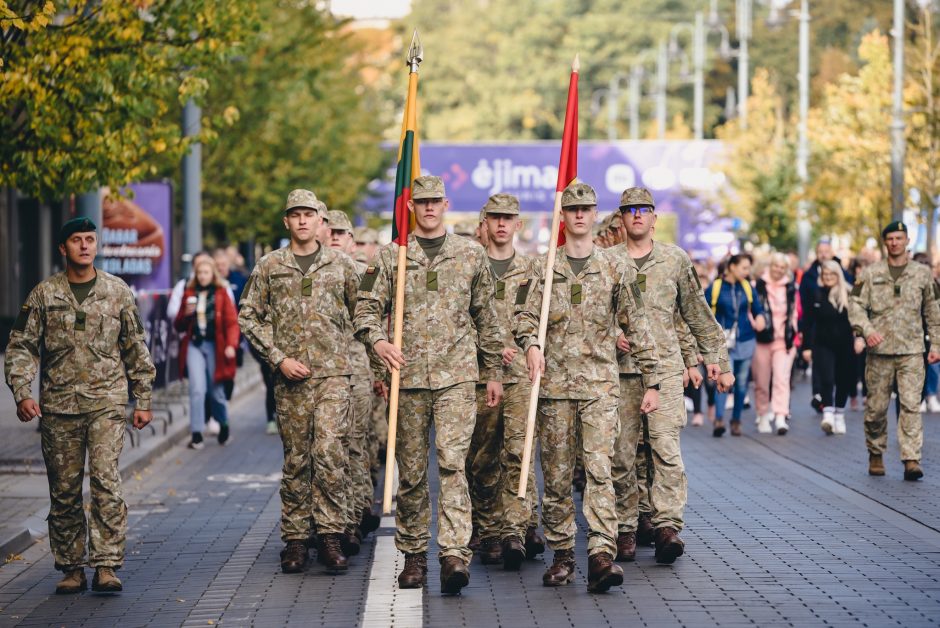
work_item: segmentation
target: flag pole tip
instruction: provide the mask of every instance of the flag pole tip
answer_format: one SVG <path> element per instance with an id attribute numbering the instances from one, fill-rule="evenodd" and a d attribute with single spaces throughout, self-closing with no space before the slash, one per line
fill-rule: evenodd
<path id="1" fill-rule="evenodd" d="M 581 54 L 577 53 L 572 64 L 572 71 L 576 73 L 579 72 L 580 68 L 580 55 Z"/>
<path id="2" fill-rule="evenodd" d="M 414 28 L 413 35 L 407 57 L 407 64 L 415 68 L 423 59 L 423 47 L 420 40 L 417 28 Z"/>

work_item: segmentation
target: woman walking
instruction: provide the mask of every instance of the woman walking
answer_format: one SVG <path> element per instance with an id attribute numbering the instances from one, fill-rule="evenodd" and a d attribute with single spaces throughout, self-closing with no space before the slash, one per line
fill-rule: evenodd
<path id="1" fill-rule="evenodd" d="M 752 365 L 754 380 L 759 432 L 783 435 L 788 431 L 787 417 L 790 413 L 790 381 L 793 361 L 796 353 L 794 345 L 797 328 L 797 313 L 798 291 L 791 275 L 788 256 L 778 252 L 771 256 L 769 265 L 756 284 L 756 292 L 771 324 L 755 335 L 757 341 Z"/>
<path id="2" fill-rule="evenodd" d="M 806 320 L 803 355 L 807 361 L 812 360 L 814 375 L 818 380 L 823 409 L 822 430 L 828 434 L 845 434 L 845 404 L 856 382 L 856 357 L 853 346 L 854 342 L 853 333 L 848 317 L 849 287 L 838 262 L 832 260 L 822 263 L 817 288 L 812 292 L 813 301 L 804 305 L 804 316 Z"/>
<path id="3" fill-rule="evenodd" d="M 731 423 L 731 435 L 741 436 L 740 421 L 748 386 L 750 367 L 756 344 L 756 332 L 762 331 L 766 326 L 765 313 L 759 300 L 754 297 L 754 291 L 749 282 L 752 260 L 750 255 L 744 253 L 731 256 L 727 269 L 722 278 L 716 279 L 706 290 L 706 298 L 725 333 L 735 381 L 733 392 L 733 405 Z M 725 433 L 723 417 L 728 393 L 717 392 L 713 436 L 720 437 Z"/>
<path id="4" fill-rule="evenodd" d="M 212 259 L 198 258 L 193 277 L 188 283 L 183 296 L 184 307 L 178 312 L 175 322 L 176 329 L 183 334 L 180 346 L 181 369 L 189 380 L 191 435 L 190 448 L 199 450 L 204 447 L 202 431 L 205 425 L 205 398 L 208 390 L 212 415 L 220 424 L 218 443 L 224 445 L 230 440 L 224 382 L 234 380 L 236 368 L 236 351 L 240 335 L 235 307 Z"/>

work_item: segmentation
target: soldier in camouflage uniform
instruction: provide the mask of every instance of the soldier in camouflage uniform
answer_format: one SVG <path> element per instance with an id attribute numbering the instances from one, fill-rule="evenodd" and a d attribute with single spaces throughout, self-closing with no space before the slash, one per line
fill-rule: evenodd
<path id="1" fill-rule="evenodd" d="M 372 511 L 374 495 L 371 473 L 370 439 L 373 390 L 372 370 L 364 346 L 354 338 L 352 325 L 350 320 L 348 347 L 352 368 L 349 425 L 347 440 L 349 478 L 348 517 L 344 551 L 348 555 L 358 555 L 362 537 L 378 528 L 380 520 Z M 352 225 L 344 211 L 330 210 L 328 216 L 331 232 L 330 247 L 351 255 L 355 247 Z M 361 279 L 367 265 L 356 260 L 355 265 Z"/>
<path id="2" fill-rule="evenodd" d="M 444 593 L 458 593 L 469 581 L 471 513 L 465 466 L 473 430 L 476 405 L 475 382 L 487 381 L 488 406 L 495 407 L 502 397 L 502 340 L 493 304 L 495 285 L 484 248 L 467 238 L 446 234 L 442 219 L 448 205 L 442 179 L 424 175 L 414 180 L 412 200 L 408 204 L 416 219 L 415 233 L 408 235 L 403 338 L 401 351 L 389 341 L 383 315 L 393 304 L 398 251 L 396 242 L 383 247 L 361 283 L 355 319 L 358 338 L 372 348 L 389 369 L 401 369 L 396 458 L 400 475 L 396 519 L 396 547 L 406 555 L 405 566 L 399 577 L 400 588 L 422 587 L 427 570 L 426 555 L 430 534 L 430 500 L 427 474 L 430 424 L 434 422 L 440 482 L 438 505 L 438 541 L 441 564 L 441 588 Z M 480 371 L 477 365 L 477 345 L 484 365 Z"/>
<path id="3" fill-rule="evenodd" d="M 681 456 L 679 434 L 686 420 L 683 392 L 686 379 L 701 380 L 697 365 L 698 346 L 702 346 L 707 373 L 724 387 L 733 381 L 723 334 L 706 301 L 688 255 L 678 247 L 652 240 L 656 217 L 653 196 L 644 188 L 633 187 L 622 192 L 620 204 L 623 227 L 627 236 L 625 243 L 609 250 L 629 265 L 635 273 L 658 353 L 658 374 L 661 388 L 659 408 L 651 413 L 643 413 L 641 407 L 644 391 L 641 371 L 624 344 L 620 348 L 620 426 L 613 471 L 618 500 L 619 531 L 617 560 L 630 561 L 635 559 L 638 510 L 636 458 L 638 443 L 644 450 L 652 525 L 655 529 L 656 561 L 669 565 L 684 553 L 684 544 L 678 535 L 684 524 L 683 513 L 687 498 L 687 480 Z"/>
<path id="4" fill-rule="evenodd" d="M 283 221 L 290 234 L 290 244 L 263 257 L 256 265 L 243 292 L 239 320 L 242 331 L 256 352 L 274 368 L 278 426 L 285 451 L 280 493 L 282 502 L 281 535 L 286 545 L 280 556 L 284 573 L 302 572 L 308 561 L 307 541 L 312 535 L 311 515 L 315 518 L 318 541 L 318 560 L 331 573 L 344 573 L 348 564 L 340 548 L 347 525 L 346 485 L 347 455 L 343 441 L 347 434 L 352 364 L 347 351 L 352 313 L 355 307 L 358 276 L 353 260 L 343 253 L 322 246 L 316 238 L 322 222 L 314 193 L 296 189 L 288 195 Z"/>
<path id="5" fill-rule="evenodd" d="M 940 338 L 940 309 L 938 305 L 937 285 L 933 281 L 930 267 L 909 260 L 907 249 L 909 243 L 908 230 L 903 222 L 891 222 L 881 232 L 888 257 L 865 268 L 856 280 L 849 303 L 849 317 L 856 334 L 856 351 L 861 352 L 867 344 L 868 350 L 865 375 L 868 393 L 864 417 L 867 447 L 869 452 L 869 474 L 879 476 L 885 475 L 883 456 L 887 446 L 887 412 L 893 385 L 896 380 L 899 404 L 898 437 L 905 480 L 915 481 L 924 476 L 920 463 L 923 440 L 923 425 L 919 407 L 925 376 L 923 354 L 925 350 L 924 329 L 931 340 Z M 931 346 L 928 355 L 929 363 L 940 361 L 940 350 Z"/>
<path id="6" fill-rule="evenodd" d="M 96 569 L 91 589 L 101 592 L 122 591 L 122 584 L 114 572 L 123 565 L 127 522 L 118 463 L 123 444 L 128 381 L 136 404 L 132 424 L 139 430 L 151 421 L 151 392 L 155 372 L 134 297 L 127 285 L 119 278 L 93 267 L 97 246 L 96 225 L 86 217 L 66 221 L 59 233 L 59 252 L 66 257 L 66 270 L 40 283 L 30 293 L 13 326 L 5 356 L 5 377 L 17 404 L 17 416 L 23 423 L 40 416 L 41 445 L 50 488 L 49 541 L 56 568 L 66 575 L 57 585 L 56 593 L 77 593 L 86 589 L 86 541 L 89 546 L 87 564 Z M 91 486 L 90 523 L 86 519 L 81 492 L 87 451 Z M 32 398 L 31 385 L 39 371 L 41 382 L 39 404 Z"/>
<path id="7" fill-rule="evenodd" d="M 611 561 L 616 554 L 617 514 L 611 472 L 611 461 L 618 424 L 617 403 L 619 393 L 615 342 L 624 332 L 630 340 L 633 355 L 643 370 L 645 393 L 643 411 L 654 411 L 658 402 L 655 349 L 646 318 L 639 306 L 640 291 L 625 261 L 592 243 L 592 229 L 596 216 L 596 194 L 590 186 L 579 182 L 568 186 L 562 194 L 566 240 L 555 261 L 545 357 L 538 343 L 538 330 L 544 284 L 543 280 L 545 257 L 539 258 L 529 281 L 521 286 L 516 301 L 521 306 L 516 318 L 515 339 L 526 353 L 528 371 L 532 381 L 543 370 L 537 415 L 544 480 L 543 521 L 547 541 L 554 551 L 554 563 L 543 576 L 545 586 L 561 586 L 574 579 L 575 512 L 571 481 L 578 432 L 587 479 L 583 507 L 588 526 L 589 592 L 601 592 L 623 583 L 623 570 Z"/>
<path id="8" fill-rule="evenodd" d="M 487 405 L 485 385 L 477 385 L 477 418 L 467 462 L 467 472 L 473 511 L 474 528 L 479 531 L 481 538 L 480 557 L 483 564 L 495 564 L 502 561 L 506 570 L 518 570 L 524 558 L 532 558 L 544 551 L 544 542 L 537 534 L 537 497 L 534 469 L 531 467 L 526 500 L 516 499 L 516 489 L 519 483 L 524 442 L 526 415 L 531 386 L 527 376 L 524 359 L 513 339 L 512 330 L 514 314 L 513 298 L 519 286 L 531 272 L 532 259 L 513 249 L 513 237 L 521 225 L 518 198 L 509 194 L 495 194 L 489 198 L 481 212 L 483 218 L 482 227 L 487 233 L 487 253 L 491 272 L 496 286 L 494 303 L 503 344 L 503 401 L 495 408 Z"/>

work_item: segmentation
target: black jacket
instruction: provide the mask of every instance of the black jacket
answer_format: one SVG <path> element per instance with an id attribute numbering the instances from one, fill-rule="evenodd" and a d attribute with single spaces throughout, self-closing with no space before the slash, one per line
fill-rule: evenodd
<path id="1" fill-rule="evenodd" d="M 811 300 L 803 304 L 803 316 L 807 323 L 803 343 L 803 348 L 813 350 L 818 346 L 825 346 L 837 351 L 852 351 L 854 336 L 849 320 L 847 307 L 840 313 L 829 300 L 829 289 L 824 287 L 818 287 L 811 293 Z"/>

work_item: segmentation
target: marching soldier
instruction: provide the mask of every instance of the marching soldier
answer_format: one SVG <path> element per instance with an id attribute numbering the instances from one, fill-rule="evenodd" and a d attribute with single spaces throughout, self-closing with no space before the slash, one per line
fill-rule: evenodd
<path id="1" fill-rule="evenodd" d="M 308 563 L 308 540 L 312 535 L 311 512 L 315 520 L 318 540 L 318 560 L 330 574 L 344 573 L 348 563 L 340 548 L 347 525 L 346 479 L 347 454 L 342 443 L 347 433 L 352 364 L 347 351 L 352 313 L 355 307 L 358 275 L 352 258 L 319 244 L 317 237 L 322 221 L 314 193 L 299 188 L 288 195 L 283 222 L 290 235 L 290 244 L 263 257 L 255 267 L 243 293 L 238 321 L 244 334 L 260 356 L 274 368 L 278 425 L 285 452 L 280 492 L 282 502 L 281 535 L 286 547 L 281 553 L 281 569 L 286 573 L 301 573 Z"/>
<path id="2" fill-rule="evenodd" d="M 684 524 L 683 514 L 687 498 L 687 482 L 679 444 L 679 434 L 687 419 L 683 395 L 685 377 L 699 382 L 701 378 L 697 365 L 697 347 L 702 346 L 708 375 L 724 388 L 733 381 L 723 334 L 707 304 L 688 255 L 677 246 L 654 241 L 653 234 L 656 218 L 654 202 L 649 190 L 635 187 L 623 191 L 620 202 L 621 221 L 627 240 L 610 251 L 628 263 L 634 271 L 657 350 L 660 391 L 659 408 L 646 414 L 641 409 L 644 391 L 641 371 L 624 344 L 620 347 L 620 426 L 613 471 L 618 503 L 619 528 L 617 559 L 630 562 L 635 559 L 638 516 L 636 460 L 638 445 L 645 443 L 647 483 L 657 562 L 671 565 L 684 551 L 684 544 L 678 535 Z"/>
<path id="3" fill-rule="evenodd" d="M 96 570 L 91 589 L 98 592 L 120 592 L 123 585 L 115 573 L 123 564 L 127 522 L 118 463 L 123 444 L 128 381 L 136 404 L 132 424 L 139 430 L 151 422 L 151 393 L 155 369 L 145 341 L 144 331 L 132 292 L 121 279 L 92 266 L 97 252 L 96 225 L 86 217 L 66 221 L 59 233 L 59 250 L 66 260 L 66 270 L 42 282 L 31 291 L 13 327 L 5 357 L 6 382 L 14 394 L 18 418 L 24 422 L 40 417 L 41 444 L 50 487 L 49 540 L 56 568 L 65 574 L 56 587 L 56 594 L 80 593 L 88 587 L 84 571 L 88 543 L 87 563 Z M 82 494 L 86 452 L 91 482 L 90 522 L 86 522 Z M 31 396 L 31 385 L 39 370 L 41 381 L 39 404 Z"/>
<path id="4" fill-rule="evenodd" d="M 616 347 L 617 338 L 626 332 L 634 356 L 643 371 L 643 385 L 646 391 L 642 405 L 643 412 L 655 411 L 658 401 L 655 348 L 645 316 L 641 314 L 639 292 L 634 276 L 622 259 L 592 244 L 592 228 L 597 215 L 595 190 L 582 182 L 569 185 L 562 194 L 566 240 L 554 262 L 552 296 L 548 319 L 547 352 L 537 344 L 543 287 L 543 258 L 535 266 L 531 280 L 521 286 L 516 301 L 521 307 L 516 318 L 515 340 L 526 353 L 528 373 L 533 382 L 538 371 L 544 372 L 538 408 L 538 424 L 544 482 L 543 517 L 546 539 L 554 551 L 554 561 L 543 577 L 544 586 L 562 586 L 574 579 L 575 510 L 571 482 L 576 446 L 581 450 L 587 481 L 582 505 L 588 525 L 589 592 L 603 592 L 623 582 L 623 570 L 612 562 L 617 552 L 617 514 L 610 466 L 618 424 L 618 381 Z"/>
<path id="5" fill-rule="evenodd" d="M 440 550 L 442 593 L 456 594 L 469 582 L 471 511 L 465 466 L 473 430 L 476 405 L 475 382 L 487 381 L 487 406 L 496 407 L 502 396 L 502 340 L 492 300 L 496 289 L 484 248 L 466 238 L 446 234 L 442 219 L 448 207 L 443 181 L 433 175 L 414 179 L 412 200 L 407 203 L 417 222 L 414 232 L 408 237 L 403 342 L 401 351 L 389 341 L 382 317 L 393 301 L 398 249 L 395 242 L 383 247 L 361 282 L 355 320 L 358 338 L 371 347 L 389 369 L 402 369 L 396 455 L 400 478 L 397 500 L 396 545 L 405 555 L 405 565 L 398 579 L 400 588 L 420 588 L 424 584 L 427 568 L 426 552 L 430 535 L 430 504 L 427 472 L 430 424 L 434 422 L 440 480 L 438 508 L 438 543 Z M 477 370 L 477 345 L 484 365 Z"/>
<path id="6" fill-rule="evenodd" d="M 888 258 L 866 267 L 858 277 L 851 293 L 849 308 L 849 318 L 857 337 L 855 348 L 860 353 L 867 345 L 868 351 L 865 376 L 868 394 L 864 417 L 867 447 L 869 452 L 869 475 L 885 476 L 883 456 L 887 446 L 887 412 L 893 385 L 896 380 L 899 403 L 898 437 L 905 480 L 916 481 L 924 476 L 920 463 L 923 440 L 923 425 L 919 407 L 925 374 L 923 358 L 925 328 L 932 342 L 940 338 L 940 310 L 937 299 L 937 288 L 932 279 L 930 266 L 910 262 L 907 250 L 909 239 L 906 224 L 898 221 L 889 224 L 881 231 Z M 940 350 L 931 346 L 927 357 L 930 363 L 940 362 Z"/>
<path id="7" fill-rule="evenodd" d="M 496 286 L 494 301 L 502 343 L 503 385 L 503 401 L 493 408 L 487 405 L 485 385 L 477 385 L 477 418 L 468 458 L 467 471 L 473 510 L 474 527 L 481 536 L 480 557 L 484 565 L 502 562 L 506 570 L 518 570 L 525 558 L 532 558 L 544 552 L 544 540 L 537 535 L 537 497 L 534 468 L 528 469 L 530 473 L 526 500 L 516 498 L 516 488 L 519 482 L 524 444 L 527 407 L 531 389 L 523 357 L 513 339 L 512 330 L 514 314 L 513 298 L 519 286 L 531 272 L 532 259 L 513 249 L 513 238 L 521 225 L 519 203 L 515 196 L 500 193 L 490 197 L 482 210 L 483 220 L 480 228 L 487 233 L 487 253 L 489 265 Z"/>

